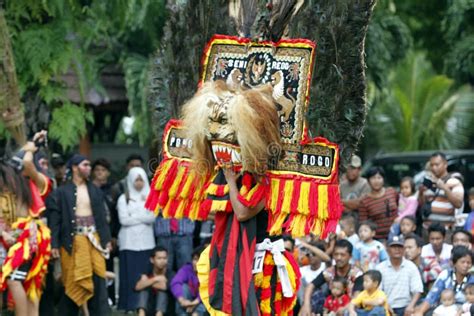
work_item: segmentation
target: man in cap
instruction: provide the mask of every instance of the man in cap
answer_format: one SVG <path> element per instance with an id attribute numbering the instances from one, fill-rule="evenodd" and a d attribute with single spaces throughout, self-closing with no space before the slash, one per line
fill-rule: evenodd
<path id="1" fill-rule="evenodd" d="M 86 157 L 76 154 L 69 161 L 67 165 L 72 173 L 72 178 L 70 182 L 58 188 L 47 202 L 47 206 L 50 212 L 50 225 L 52 233 L 52 258 L 61 258 L 62 275 L 65 293 L 60 303 L 59 310 L 60 315 L 78 315 L 80 307 L 87 303 L 91 315 L 109 315 L 105 277 L 106 268 L 104 259 L 109 257 L 111 235 L 106 219 L 105 203 L 102 192 L 88 180 L 92 169 L 90 162 Z"/>
<path id="2" fill-rule="evenodd" d="M 351 158 L 349 166 L 347 167 L 346 176 L 340 183 L 340 190 L 342 202 L 344 206 L 344 211 L 353 211 L 357 210 L 360 202 L 360 198 L 367 193 L 371 191 L 368 183 L 366 179 L 360 176 L 362 163 L 360 157 L 354 154 Z"/>
<path id="3" fill-rule="evenodd" d="M 411 261 L 404 258 L 404 241 L 402 236 L 391 236 L 387 243 L 389 259 L 379 264 L 376 268 L 383 276 L 381 284 L 381 288 L 387 296 L 389 305 L 393 311 L 393 315 L 401 316 L 410 315 L 414 312 L 414 308 L 423 290 L 423 285 L 420 274 L 416 265 Z"/>

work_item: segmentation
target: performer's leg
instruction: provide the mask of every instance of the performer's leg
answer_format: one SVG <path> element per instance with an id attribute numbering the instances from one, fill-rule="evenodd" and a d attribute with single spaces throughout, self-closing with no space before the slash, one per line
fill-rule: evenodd
<path id="1" fill-rule="evenodd" d="M 28 315 L 31 316 L 39 316 L 39 301 L 34 302 L 28 299 L 27 301 L 28 307 Z"/>
<path id="2" fill-rule="evenodd" d="M 55 268 L 54 263 L 50 262 L 48 266 L 48 272 L 45 277 L 45 288 L 42 295 L 40 299 L 40 304 L 39 308 L 40 312 L 40 315 L 47 316 L 55 316 L 55 302 L 54 297 L 55 289 L 54 268 Z"/>
<path id="3" fill-rule="evenodd" d="M 108 296 L 110 300 L 111 300 L 113 305 L 116 305 L 115 288 L 115 277 L 113 282 L 107 286 Z M 108 271 L 115 272 L 114 265 L 114 257 L 117 255 L 113 253 L 110 256 L 110 258 L 106 260 L 106 270 Z"/>
<path id="4" fill-rule="evenodd" d="M 106 280 L 94 274 L 93 276 L 94 290 L 94 295 L 88 302 L 89 311 L 91 316 L 105 316 L 109 315 L 110 311 L 108 304 L 108 299 L 106 285 Z"/>
<path id="5" fill-rule="evenodd" d="M 28 316 L 28 300 L 25 291 L 21 282 L 9 279 L 7 282 L 8 288 L 12 296 L 15 303 L 15 315 L 18 316 Z"/>
<path id="6" fill-rule="evenodd" d="M 64 293 L 60 301 L 59 306 L 59 315 L 77 316 L 79 312 L 79 307 Z"/>

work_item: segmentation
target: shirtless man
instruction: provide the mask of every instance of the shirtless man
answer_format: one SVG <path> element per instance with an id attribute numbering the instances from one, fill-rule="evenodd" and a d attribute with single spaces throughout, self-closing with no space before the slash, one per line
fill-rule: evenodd
<path id="1" fill-rule="evenodd" d="M 80 307 L 87 303 L 91 315 L 108 315 L 109 311 L 107 299 L 105 276 L 105 260 L 108 256 L 111 246 L 110 242 L 111 238 L 109 229 L 106 219 L 106 214 L 102 192 L 89 181 L 91 169 L 90 161 L 82 155 L 75 155 L 68 161 L 68 166 L 72 172 L 72 181 L 57 189 L 47 203 L 47 207 L 51 213 L 52 247 L 52 258 L 61 258 L 63 284 L 65 285 L 65 294 L 61 300 L 59 310 L 61 315 L 78 315 Z"/>

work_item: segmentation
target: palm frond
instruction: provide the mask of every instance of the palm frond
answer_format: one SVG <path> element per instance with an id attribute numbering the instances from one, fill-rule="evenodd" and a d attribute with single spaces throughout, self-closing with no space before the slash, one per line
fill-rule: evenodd
<path id="1" fill-rule="evenodd" d="M 470 89 L 464 88 L 455 91 L 453 80 L 443 75 L 436 75 L 423 53 L 415 52 L 407 55 L 406 59 L 393 72 L 389 78 L 389 85 L 393 88 L 384 92 L 381 104 L 371 112 L 369 121 L 375 125 L 368 131 L 378 139 L 378 146 L 388 151 L 397 151 L 420 150 L 452 148 L 461 148 L 468 144 L 469 139 L 474 133 L 472 125 L 474 121 L 474 103 Z"/>

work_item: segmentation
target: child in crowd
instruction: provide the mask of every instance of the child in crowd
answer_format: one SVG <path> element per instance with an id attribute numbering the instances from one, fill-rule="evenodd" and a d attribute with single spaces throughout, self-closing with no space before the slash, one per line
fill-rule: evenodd
<path id="1" fill-rule="evenodd" d="M 401 220 L 407 216 L 415 216 L 418 205 L 418 201 L 415 190 L 415 184 L 413 178 L 409 177 L 405 177 L 401 179 L 400 186 L 400 193 L 398 203 L 398 215 L 393 224 L 390 230 L 390 234 L 393 236 L 397 236 L 400 235 L 401 225 Z"/>
<path id="2" fill-rule="evenodd" d="M 338 235 L 338 239 L 347 239 L 355 248 L 356 244 L 360 241 L 359 237 L 356 232 L 356 220 L 354 216 L 349 214 L 344 214 L 346 215 L 343 215 L 339 222 L 340 227 L 341 231 Z"/>
<path id="3" fill-rule="evenodd" d="M 392 230 L 389 234 L 389 239 L 395 237 L 395 236 L 402 237 L 404 238 L 412 233 L 415 233 L 417 228 L 416 223 L 416 218 L 413 216 L 405 216 L 401 221 L 399 225 L 399 234 L 397 235 L 396 236 Z"/>
<path id="4" fill-rule="evenodd" d="M 202 316 L 207 312 L 201 300 L 199 294 L 199 281 L 197 275 L 197 263 L 203 248 L 199 248 L 194 250 L 192 256 L 192 262 L 187 264 L 180 268 L 174 277 L 171 282 L 171 291 L 176 300 L 176 315 L 181 316 Z"/>
<path id="5" fill-rule="evenodd" d="M 402 234 L 404 238 L 408 235 L 412 233 L 415 233 L 417 227 L 416 224 L 416 218 L 413 216 L 406 216 L 401 220 L 400 225 L 400 230 L 401 236 Z"/>
<path id="6" fill-rule="evenodd" d="M 474 284 L 467 284 L 465 287 L 464 291 L 466 299 L 466 303 L 462 304 L 462 308 L 458 314 L 458 315 L 463 316 L 470 316 L 474 314 Z"/>
<path id="7" fill-rule="evenodd" d="M 152 265 L 152 270 L 150 274 L 142 274 L 140 279 L 135 286 L 135 290 L 139 292 L 139 299 L 137 308 L 139 316 L 153 315 L 154 316 L 162 316 L 167 314 L 169 298 L 169 283 L 171 280 L 172 272 L 167 269 L 168 259 L 168 254 L 165 248 L 159 246 L 154 248 L 150 256 L 150 261 Z"/>
<path id="8" fill-rule="evenodd" d="M 386 316 L 390 315 L 389 312 L 388 302 L 386 294 L 381 290 L 379 288 L 382 278 L 382 276 L 380 272 L 376 270 L 368 270 L 363 277 L 363 284 L 364 290 L 352 300 L 348 307 L 349 313 L 350 316 Z"/>
<path id="9" fill-rule="evenodd" d="M 474 234 L 474 187 L 470 189 L 468 194 L 469 202 L 469 206 L 471 211 L 469 214 L 464 226 L 464 229 L 472 234 Z"/>
<path id="10" fill-rule="evenodd" d="M 433 312 L 433 316 L 444 316 L 457 315 L 458 313 L 458 308 L 455 303 L 455 294 L 453 290 L 451 289 L 447 289 L 443 290 L 440 297 L 440 301 L 442 304 L 437 307 Z"/>
<path id="11" fill-rule="evenodd" d="M 353 257 L 355 261 L 355 264 L 359 266 L 364 272 L 374 268 L 381 262 L 387 260 L 388 256 L 384 246 L 381 242 L 373 239 L 375 235 L 377 226 L 373 221 L 368 220 L 361 223 L 359 229 L 359 235 L 360 241 L 356 245 L 353 251 Z"/>
<path id="12" fill-rule="evenodd" d="M 324 303 L 324 310 L 323 315 L 333 316 L 338 315 L 342 315 L 347 306 L 350 302 L 350 298 L 347 293 L 347 280 L 342 277 L 338 276 L 339 277 L 335 277 L 330 286 L 330 295 L 328 295 Z"/>

